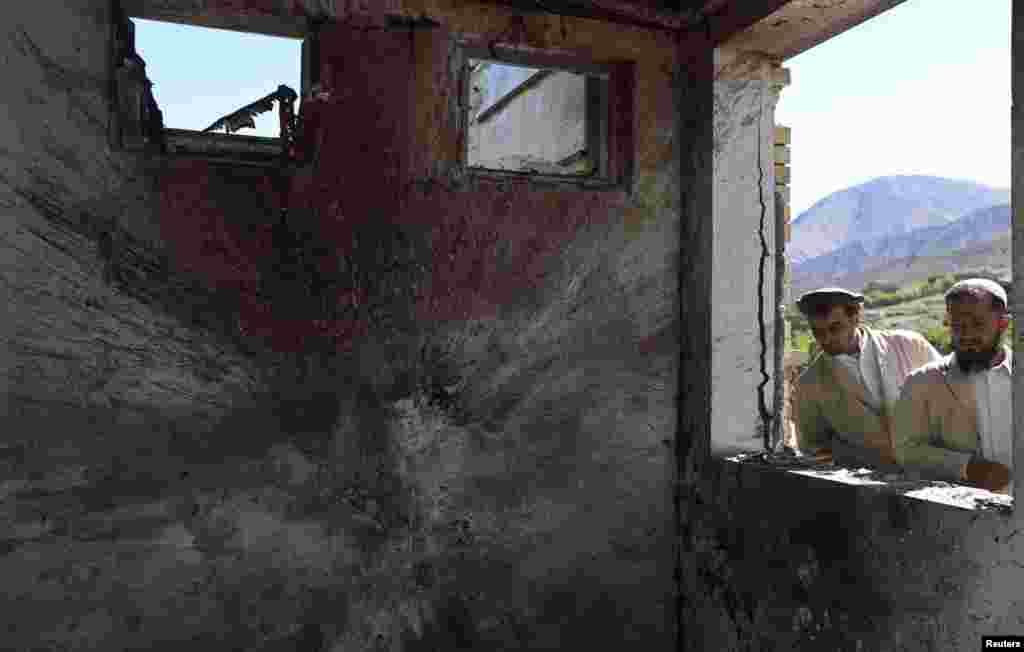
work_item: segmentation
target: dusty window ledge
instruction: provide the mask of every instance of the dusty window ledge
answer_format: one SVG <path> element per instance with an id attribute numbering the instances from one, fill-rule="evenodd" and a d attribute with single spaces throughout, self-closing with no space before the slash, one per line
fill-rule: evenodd
<path id="1" fill-rule="evenodd" d="M 993 513 L 1009 516 L 1013 513 L 1013 497 L 967 486 L 941 481 L 916 479 L 910 474 L 883 473 L 866 468 L 841 467 L 833 464 L 817 464 L 792 457 L 782 458 L 769 457 L 761 453 L 744 453 L 721 459 L 725 462 L 730 462 L 751 469 L 773 473 L 784 473 L 844 484 L 862 490 L 900 495 L 906 498 L 964 510 Z"/>
<path id="2" fill-rule="evenodd" d="M 163 132 L 167 155 L 171 157 L 179 157 L 253 165 L 280 166 L 283 143 L 281 139 L 237 134 L 223 134 L 181 129 L 165 128 Z"/>
<path id="3" fill-rule="evenodd" d="M 613 181 L 606 178 L 590 178 L 582 176 L 562 175 L 556 175 L 523 171 L 509 171 L 487 168 L 466 166 L 464 169 L 467 176 L 499 181 L 508 181 L 518 179 L 527 179 L 532 182 L 543 185 L 562 186 L 574 186 L 591 190 L 619 191 L 625 192 L 627 187 L 621 182 Z"/>

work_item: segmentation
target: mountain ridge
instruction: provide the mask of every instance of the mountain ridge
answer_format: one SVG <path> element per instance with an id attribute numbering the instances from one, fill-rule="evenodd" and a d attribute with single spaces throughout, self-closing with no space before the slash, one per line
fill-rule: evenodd
<path id="1" fill-rule="evenodd" d="M 795 272 L 806 262 L 858 242 L 864 243 L 864 252 L 869 255 L 885 246 L 887 240 L 922 228 L 945 227 L 975 211 L 1009 202 L 1009 190 L 987 186 L 973 181 L 921 175 L 895 175 L 877 177 L 866 182 L 831 193 L 814 204 L 792 222 L 792 237 L 788 247 Z"/>
<path id="2" fill-rule="evenodd" d="M 957 250 L 879 261 L 865 269 L 835 273 L 821 273 L 795 272 L 791 279 L 791 292 L 794 297 L 815 287 L 840 286 L 858 290 L 870 283 L 880 283 L 884 285 L 901 286 L 938 274 L 972 272 L 1009 279 L 1011 274 L 1011 235 L 1009 229 L 991 240 L 972 243 Z"/>

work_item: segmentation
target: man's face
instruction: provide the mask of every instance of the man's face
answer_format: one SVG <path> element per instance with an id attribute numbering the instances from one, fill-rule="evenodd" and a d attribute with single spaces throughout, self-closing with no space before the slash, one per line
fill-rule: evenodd
<path id="1" fill-rule="evenodd" d="M 845 306 L 839 305 L 834 307 L 823 317 L 813 316 L 809 318 L 812 333 L 821 349 L 828 355 L 836 355 L 850 352 L 854 347 L 856 330 L 858 325 L 856 317 L 847 314 Z"/>
<path id="2" fill-rule="evenodd" d="M 1004 327 L 1000 324 L 1000 314 L 993 306 L 989 297 L 967 297 L 947 303 L 947 322 L 950 329 L 952 345 L 961 368 L 965 371 L 975 371 L 988 368 L 995 355 L 999 352 Z"/>

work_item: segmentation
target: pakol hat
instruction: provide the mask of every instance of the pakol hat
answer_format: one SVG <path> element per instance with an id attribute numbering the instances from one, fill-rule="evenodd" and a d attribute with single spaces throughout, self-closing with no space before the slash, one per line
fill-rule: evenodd
<path id="1" fill-rule="evenodd" d="M 833 301 L 836 303 L 863 303 L 865 299 L 863 295 L 843 288 L 835 287 L 826 287 L 807 292 L 801 296 L 797 303 L 798 307 L 803 311 L 808 305 L 822 301 Z"/>

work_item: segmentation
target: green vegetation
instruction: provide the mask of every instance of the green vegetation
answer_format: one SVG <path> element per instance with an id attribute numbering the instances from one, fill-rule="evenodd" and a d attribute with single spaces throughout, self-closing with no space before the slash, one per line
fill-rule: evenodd
<path id="1" fill-rule="evenodd" d="M 943 325 L 938 325 L 929 328 L 921 333 L 941 354 L 946 355 L 952 351 L 950 337 L 948 328 Z"/>
<path id="2" fill-rule="evenodd" d="M 812 344 L 814 344 L 814 339 L 809 331 L 804 331 L 800 332 L 792 332 L 790 350 L 810 352 Z"/>
<path id="3" fill-rule="evenodd" d="M 928 296 L 943 294 L 956 283 L 957 279 L 952 273 L 942 275 L 932 275 L 928 279 L 914 283 L 904 288 L 887 291 L 883 284 L 869 283 L 862 291 L 865 297 L 865 308 L 879 308 L 903 303 Z"/>

